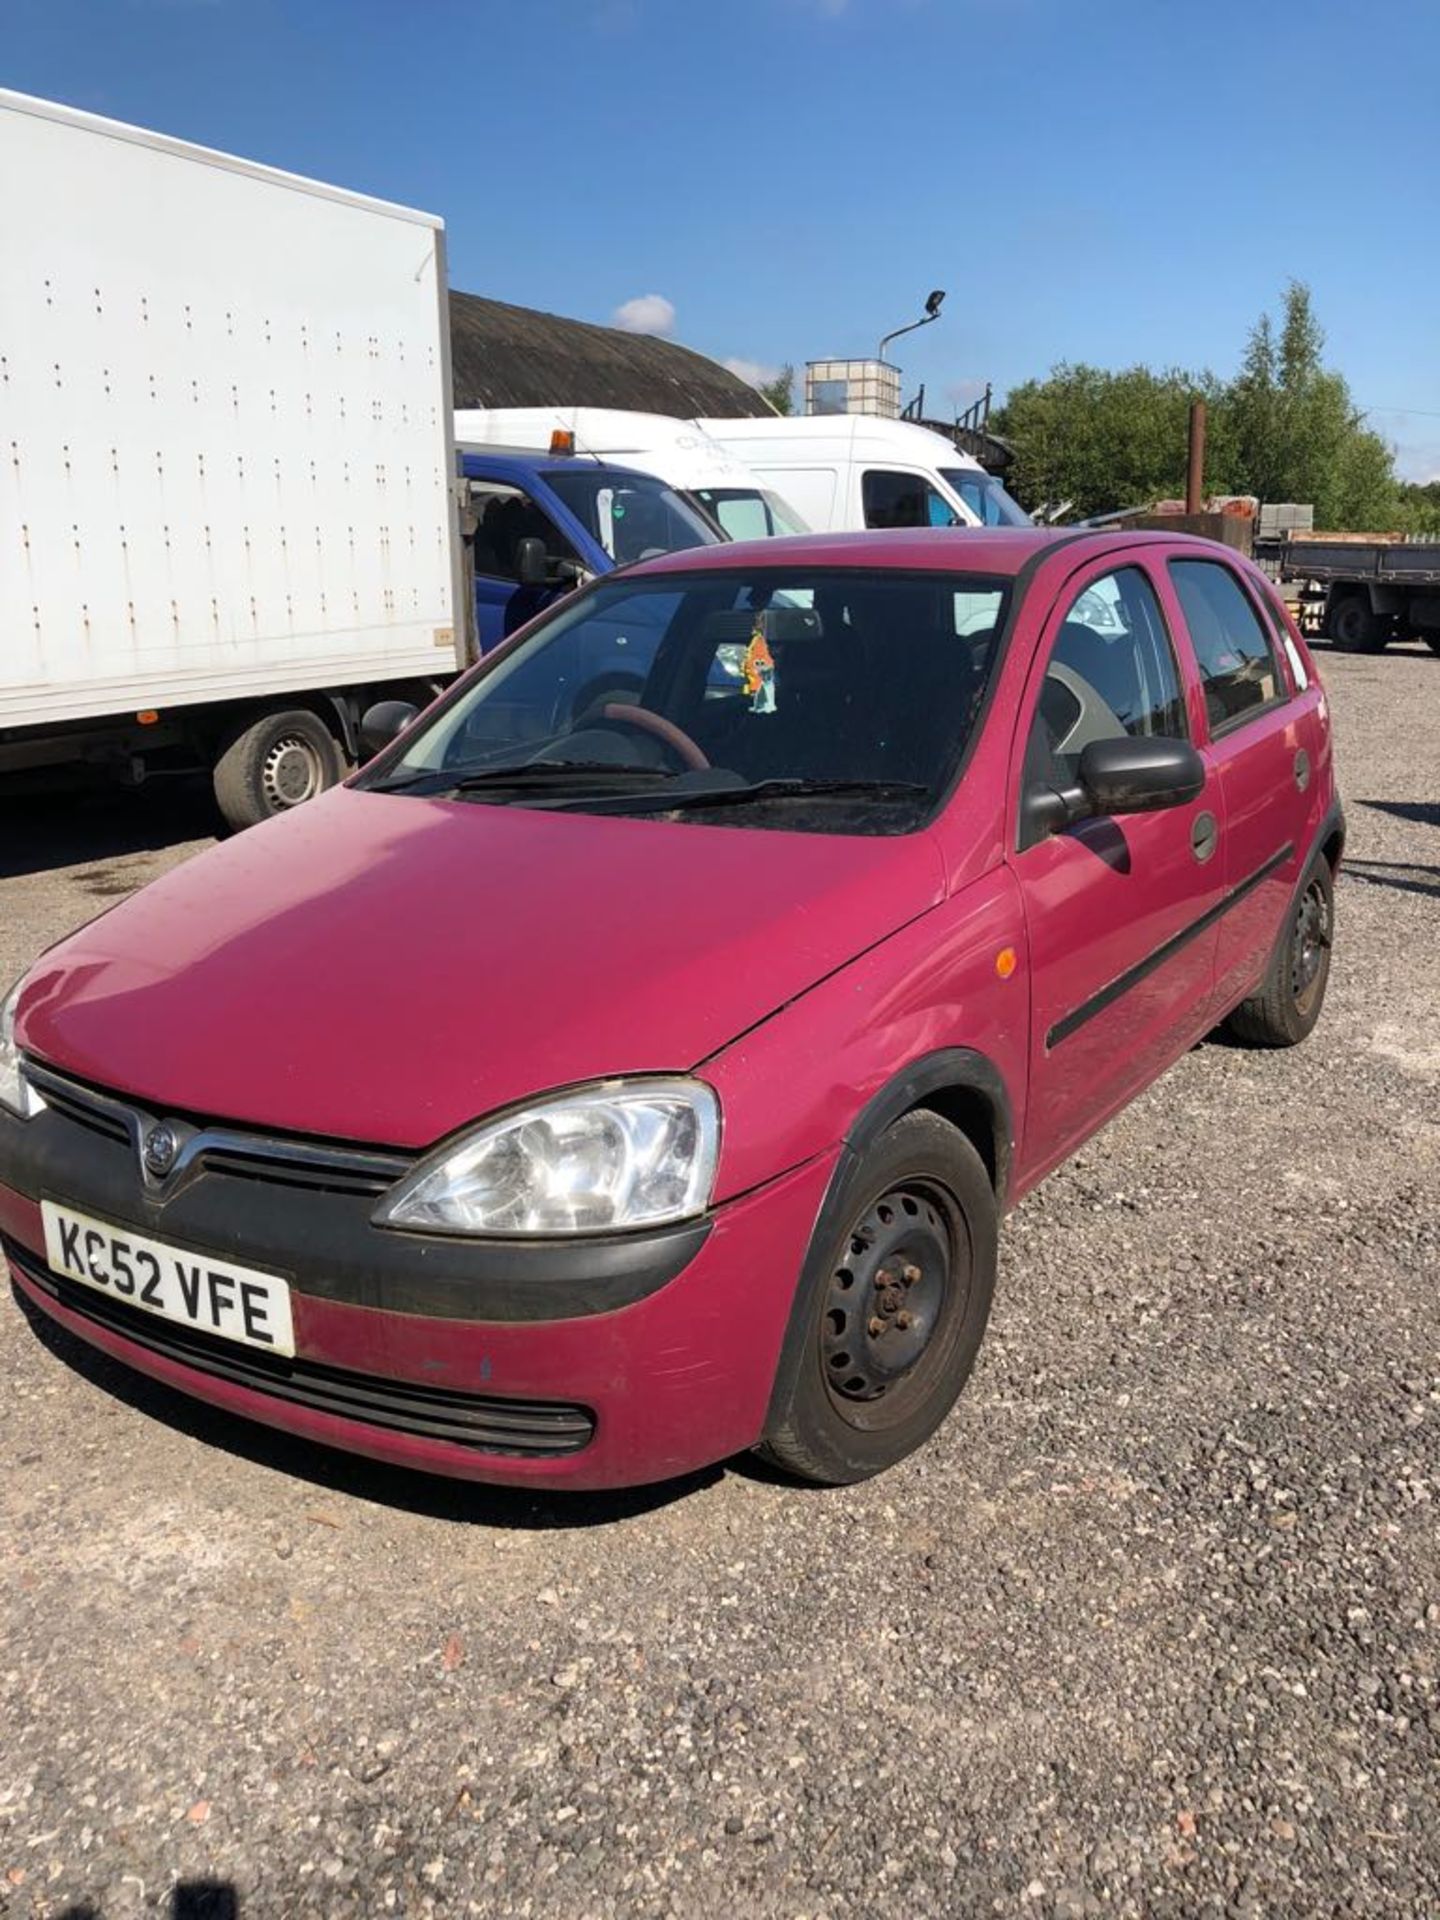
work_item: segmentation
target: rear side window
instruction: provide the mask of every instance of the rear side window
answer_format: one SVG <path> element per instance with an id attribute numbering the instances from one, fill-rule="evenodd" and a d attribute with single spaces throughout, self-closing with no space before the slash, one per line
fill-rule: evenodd
<path id="1" fill-rule="evenodd" d="M 1220 733 L 1244 720 L 1249 714 L 1283 697 L 1284 685 L 1273 646 L 1245 592 L 1230 569 L 1213 561 L 1171 561 L 1170 571 L 1192 641 L 1204 688 L 1211 731 Z"/>
<path id="2" fill-rule="evenodd" d="M 922 475 L 890 470 L 870 469 L 863 474 L 862 495 L 866 528 L 909 528 L 931 526 L 953 526 L 959 523 L 959 517 L 947 501 Z"/>

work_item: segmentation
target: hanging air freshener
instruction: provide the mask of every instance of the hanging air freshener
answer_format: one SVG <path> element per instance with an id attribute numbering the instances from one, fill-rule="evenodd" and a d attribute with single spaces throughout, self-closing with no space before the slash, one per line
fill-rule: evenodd
<path id="1" fill-rule="evenodd" d="M 764 630 L 762 615 L 757 614 L 751 638 L 744 656 L 743 671 L 745 689 L 751 696 L 751 711 L 755 713 L 774 713 L 776 709 L 776 675 L 775 664 Z"/>

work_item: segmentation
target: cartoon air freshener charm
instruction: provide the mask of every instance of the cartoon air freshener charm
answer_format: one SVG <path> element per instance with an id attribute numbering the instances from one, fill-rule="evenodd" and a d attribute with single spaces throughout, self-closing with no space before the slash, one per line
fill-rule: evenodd
<path id="1" fill-rule="evenodd" d="M 746 649 L 743 662 L 743 676 L 745 691 L 751 695 L 750 710 L 755 713 L 774 713 L 776 709 L 776 675 L 775 664 L 764 630 L 763 615 L 757 615 L 750 641 Z"/>

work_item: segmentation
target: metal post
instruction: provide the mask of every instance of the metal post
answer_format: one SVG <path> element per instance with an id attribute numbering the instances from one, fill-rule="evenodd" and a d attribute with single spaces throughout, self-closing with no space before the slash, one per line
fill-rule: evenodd
<path id="1" fill-rule="evenodd" d="M 1206 402 L 1198 399 L 1192 402 L 1189 419 L 1189 443 L 1186 500 L 1186 513 L 1193 516 L 1201 511 L 1204 491 L 1204 463 L 1206 432 Z"/>

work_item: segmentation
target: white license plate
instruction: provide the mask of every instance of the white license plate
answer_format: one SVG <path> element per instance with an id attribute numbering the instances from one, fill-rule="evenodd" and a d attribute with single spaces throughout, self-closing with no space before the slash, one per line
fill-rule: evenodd
<path id="1" fill-rule="evenodd" d="M 290 1357 L 295 1352 L 289 1286 L 282 1278 L 179 1249 L 44 1200 L 42 1210 L 48 1266 L 55 1273 L 133 1306 L 213 1335 Z"/>

